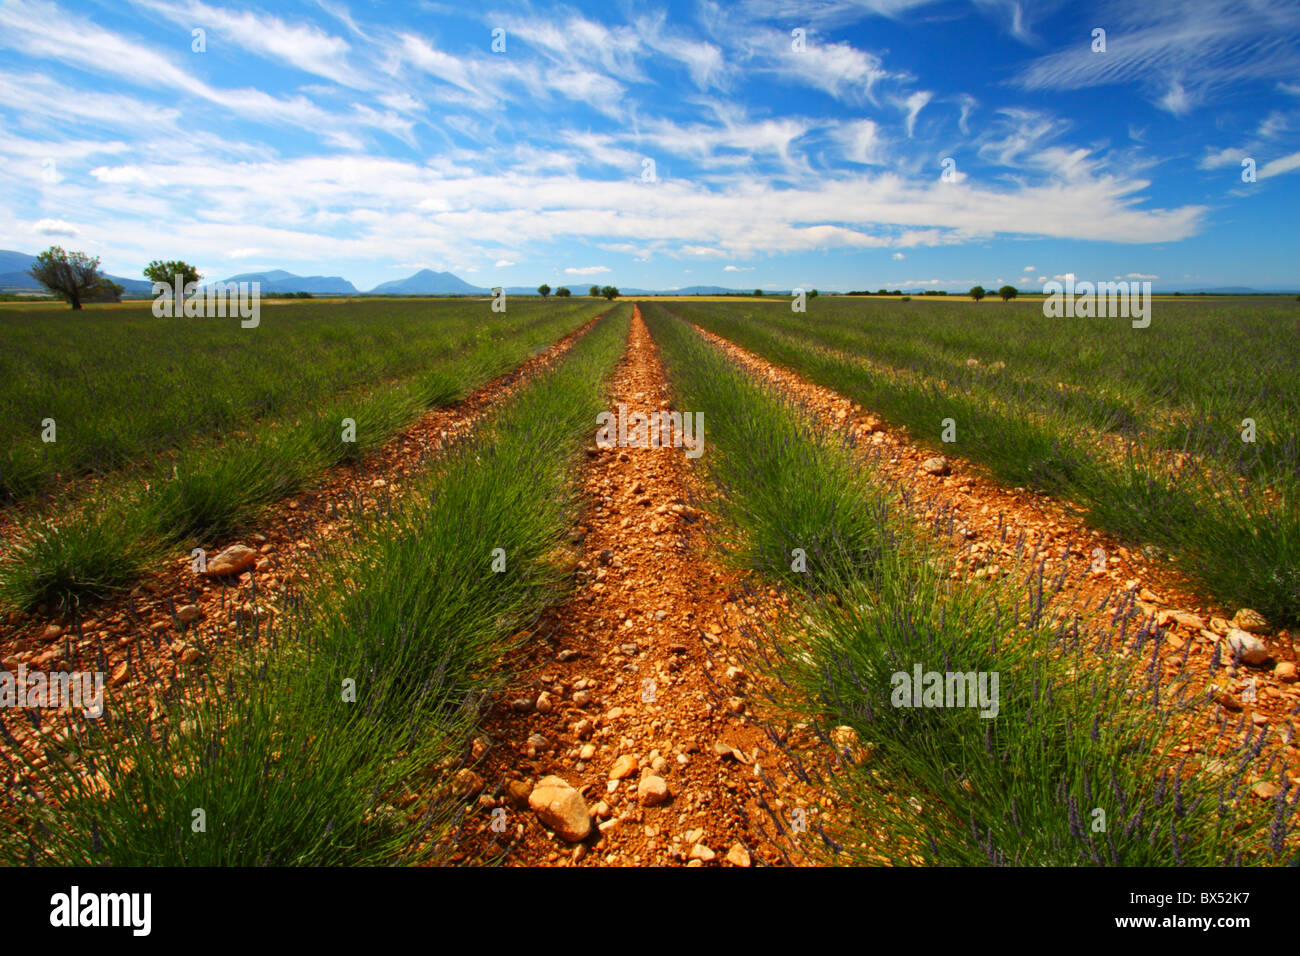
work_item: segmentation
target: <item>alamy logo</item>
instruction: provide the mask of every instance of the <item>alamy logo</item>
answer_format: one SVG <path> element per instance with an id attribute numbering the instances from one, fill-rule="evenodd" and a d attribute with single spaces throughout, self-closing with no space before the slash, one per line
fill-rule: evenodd
<path id="1" fill-rule="evenodd" d="M 28 672 L 25 664 L 19 664 L 16 672 L 0 671 L 0 707 L 39 708 L 80 708 L 85 717 L 98 718 L 103 715 L 103 672 Z"/>
<path id="2" fill-rule="evenodd" d="M 623 447 L 684 447 L 688 458 L 694 459 L 703 454 L 704 436 L 703 412 L 683 413 L 675 411 L 659 411 L 648 414 L 639 411 L 629 414 L 625 404 L 618 403 L 617 434 L 614 434 L 615 415 L 611 412 L 601 412 L 597 417 L 598 430 L 596 444 L 602 448 Z"/>
<path id="3" fill-rule="evenodd" d="M 1065 275 L 1065 284 L 1055 280 L 1046 282 L 1044 288 L 1043 315 L 1050 318 L 1091 318 L 1120 317 L 1133 318 L 1132 328 L 1147 328 L 1150 324 L 1151 294 L 1151 281 L 1121 281 L 1093 283 L 1089 281 L 1076 282 L 1073 273 Z"/>
<path id="4" fill-rule="evenodd" d="M 50 925 L 56 927 L 131 927 L 135 936 L 148 936 L 151 931 L 151 893 L 81 893 L 78 886 L 73 885 L 69 893 L 56 893 L 51 898 Z"/>
<path id="5" fill-rule="evenodd" d="M 260 323 L 260 281 L 248 282 L 214 282 L 201 289 L 197 282 L 183 283 L 183 276 L 177 275 L 172 285 L 156 281 L 152 283 L 152 293 L 155 297 L 152 308 L 153 314 L 156 318 L 187 317 L 193 318 L 240 317 L 242 328 L 256 328 Z"/>
<path id="6" fill-rule="evenodd" d="M 916 663 L 912 675 L 905 671 L 895 672 L 890 679 L 892 687 L 891 704 L 897 708 L 979 707 L 981 718 L 995 718 L 999 711 L 999 672 L 952 672 L 924 671 L 922 664 Z"/>

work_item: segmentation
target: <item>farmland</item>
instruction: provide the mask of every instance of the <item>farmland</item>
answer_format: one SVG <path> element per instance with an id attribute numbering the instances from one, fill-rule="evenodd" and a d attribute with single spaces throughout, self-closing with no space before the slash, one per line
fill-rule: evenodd
<path id="1" fill-rule="evenodd" d="M 852 398 L 932 446 L 985 465 L 1001 481 L 1063 497 L 1087 511 L 1090 521 L 1136 544 L 1162 547 L 1221 600 L 1253 606 L 1291 623 L 1300 618 L 1300 394 L 1293 385 L 1300 374 L 1300 351 L 1281 345 L 1300 337 L 1300 314 L 1292 302 L 1159 303 L 1152 329 L 1133 329 L 1126 319 L 1056 320 L 1044 318 L 1039 303 L 929 304 L 919 310 L 905 303 L 820 300 L 805 314 L 792 313 L 785 304 L 748 302 L 699 308 L 683 303 L 674 310 L 708 329 Z M 1252 425 L 1249 441 L 1242 441 L 1247 418 Z"/>
<path id="2" fill-rule="evenodd" d="M 480 302 L 454 301 L 434 304 L 400 301 L 318 302 L 268 306 L 267 329 L 240 329 L 237 320 L 191 320 L 179 331 L 154 319 L 148 303 L 91 309 L 84 317 L 44 308 L 6 308 L 0 311 L 0 403 L 5 412 L 0 439 L 0 499 L 21 500 L 54 488 L 58 478 L 116 470 L 204 438 L 241 432 L 344 398 L 351 390 L 402 389 L 431 405 L 461 398 L 465 389 L 513 365 L 506 329 L 520 347 L 534 347 L 556 328 L 568 331 L 596 311 L 589 299 L 543 310 L 540 302 L 520 301 L 509 314 L 486 313 Z M 57 441 L 42 441 L 42 421 L 54 420 Z"/>
<path id="3" fill-rule="evenodd" d="M 198 321 L 180 338 L 142 307 L 1 310 L 7 506 L 0 516 L 0 648 L 7 670 L 101 673 L 104 713 L 0 713 L 7 770 L 0 853 L 8 863 L 100 865 L 640 864 L 1023 865 L 1279 865 L 1295 855 L 1297 754 L 1287 735 L 1298 703 L 1292 637 L 1300 620 L 1296 378 L 1300 316 L 1286 303 L 1160 302 L 1149 329 L 1093 319 L 1086 330 L 1042 317 L 1041 304 L 815 299 L 799 314 L 783 299 L 562 301 L 406 300 L 268 305 L 256 330 Z M 597 423 L 614 414 L 702 414 L 692 442 L 609 441 Z M 934 706 L 919 684 L 934 672 L 982 675 L 963 705 Z M 42 419 L 57 421 L 57 441 L 40 442 Z"/>
<path id="4" fill-rule="evenodd" d="M 75 380 L 58 386 L 40 377 L 54 367 L 57 345 L 26 375 L 15 368 L 12 422 L 54 421 L 56 441 L 47 442 L 32 428 L 13 443 L 7 463 L 13 493 L 53 481 L 59 468 L 108 470 L 108 476 L 90 495 L 62 494 L 45 506 L 13 518 L 11 538 L 32 543 L 28 562 L 13 567 L 1 586 L 18 605 L 66 604 L 112 591 L 136 577 L 141 561 L 162 542 L 194 542 L 239 530 L 260 508 L 302 486 L 325 467 L 373 449 L 428 408 L 446 405 L 515 365 L 595 314 L 591 302 L 539 311 L 525 303 L 507 322 L 481 304 L 446 303 L 432 310 L 417 305 L 381 303 L 339 307 L 288 306 L 271 313 L 275 320 L 265 336 L 232 323 L 199 326 L 198 334 L 180 340 L 164 337 L 151 314 L 114 310 L 80 337 L 91 344 Z M 61 329 L 48 314 L 9 314 L 16 356 L 31 336 L 43 342 Z M 155 364 L 169 347 L 177 354 L 160 374 Z M 138 341 L 143 347 L 137 352 L 113 343 Z M 481 322 L 467 323 L 470 312 L 488 314 Z M 59 523 L 53 534 L 43 530 L 52 520 Z"/>

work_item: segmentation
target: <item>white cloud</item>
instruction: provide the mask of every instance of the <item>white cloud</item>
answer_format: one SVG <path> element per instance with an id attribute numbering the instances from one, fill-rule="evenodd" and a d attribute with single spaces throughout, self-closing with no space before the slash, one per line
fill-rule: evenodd
<path id="1" fill-rule="evenodd" d="M 285 99 L 254 89 L 230 89 L 216 87 L 198 78 L 155 48 L 137 42 L 86 19 L 64 13 L 58 6 L 39 0 L 9 0 L 0 6 L 0 45 L 20 50 L 24 55 L 63 62 L 76 69 L 110 75 L 142 88 L 168 91 L 206 101 L 240 117 L 266 123 L 291 125 L 317 132 L 327 142 L 347 148 L 359 148 L 363 142 L 347 128 L 368 123 L 363 115 L 332 114 L 301 94 Z"/>
<path id="2" fill-rule="evenodd" d="M 1025 273 L 1030 273 L 1035 271 L 1035 267 L 1031 266 L 1026 266 L 1022 271 Z"/>
<path id="3" fill-rule="evenodd" d="M 1195 96 L 1188 91 L 1181 82 L 1173 82 L 1164 96 L 1157 100 L 1157 104 L 1163 109 L 1175 115 L 1184 115 L 1191 111 L 1195 103 Z"/>
<path id="4" fill-rule="evenodd" d="M 32 228 L 35 233 L 46 236 L 75 237 L 79 235 L 80 231 L 75 225 L 60 219 L 41 219 L 32 224 Z"/>
<path id="5" fill-rule="evenodd" d="M 1220 150 L 1208 148 L 1206 153 L 1198 163 L 1198 169 L 1209 170 L 1240 165 L 1241 160 L 1247 156 L 1246 150 L 1242 148 L 1227 147 Z"/>
<path id="6" fill-rule="evenodd" d="M 1150 280 L 1154 280 L 1159 278 L 1159 275 L 1136 273 L 1129 273 L 1125 275 L 1125 279 Z"/>
<path id="7" fill-rule="evenodd" d="M 921 110 L 931 101 L 933 94 L 927 91 L 917 91 L 906 98 L 901 107 L 906 111 L 905 127 L 908 138 L 913 138 L 915 124 Z"/>
<path id="8" fill-rule="evenodd" d="M 892 255 L 893 260 L 900 261 L 905 259 L 905 255 L 901 252 L 897 252 Z"/>
<path id="9" fill-rule="evenodd" d="M 518 263 L 505 259 L 498 259 L 494 264 L 494 268 L 506 268 L 515 266 Z"/>
<path id="10" fill-rule="evenodd" d="M 1277 110 L 1273 110 L 1260 124 L 1257 130 L 1257 135 L 1266 139 L 1270 139 L 1289 129 L 1289 122 L 1286 116 Z"/>
<path id="11" fill-rule="evenodd" d="M 724 272 L 734 272 L 753 271 L 754 267 L 740 267 L 733 265 L 728 265 L 724 267 Z"/>
<path id="12" fill-rule="evenodd" d="M 161 14 L 184 27 L 202 26 L 210 35 L 208 41 L 228 40 L 247 50 L 279 64 L 286 64 L 352 88 L 365 88 L 372 85 L 345 64 L 351 46 L 340 37 L 333 36 L 313 25 L 291 24 L 272 16 L 262 16 L 246 11 L 235 11 L 191 0 L 187 2 L 165 4 L 149 0 L 131 0 L 137 5 Z"/>
<path id="13" fill-rule="evenodd" d="M 877 124 L 873 120 L 865 119 L 842 124 L 835 132 L 835 137 L 842 145 L 844 158 L 854 163 L 866 165 L 883 165 L 886 161 L 883 155 L 881 138 Z"/>
<path id="14" fill-rule="evenodd" d="M 879 57 L 857 49 L 847 43 L 837 42 L 821 43 L 810 37 L 804 53 L 791 50 L 789 34 L 776 31 L 763 31 L 756 45 L 770 56 L 770 67 L 786 79 L 800 82 L 823 91 L 842 102 L 859 103 L 871 98 L 875 84 L 893 75 L 884 68 Z"/>
<path id="15" fill-rule="evenodd" d="M 1127 83 L 1136 84 L 1161 108 L 1180 116 L 1218 91 L 1233 90 L 1252 80 L 1288 80 L 1295 75 L 1297 64 L 1292 38 L 1300 31 L 1300 7 L 1289 0 L 1256 0 L 1247 4 L 1234 0 L 1201 0 L 1177 4 L 1137 4 L 1119 0 L 1108 0 L 1092 12 L 1093 20 L 1108 29 L 1108 52 L 1094 54 L 1086 42 L 1074 43 L 1057 52 L 1036 59 L 1021 71 L 1015 82 L 1027 90 L 1068 90 Z"/>
<path id="16" fill-rule="evenodd" d="M 794 186 L 741 174 L 712 184 L 668 179 L 649 187 L 626 176 L 603 180 L 527 167 L 490 171 L 468 157 L 464 165 L 443 156 L 426 164 L 352 154 L 259 162 L 230 162 L 216 156 L 176 164 L 156 159 L 101 167 L 100 178 L 120 180 L 109 208 L 92 201 L 100 184 L 67 184 L 67 201 L 78 205 L 84 230 L 91 225 L 146 262 L 154 253 L 157 221 L 175 222 L 175 242 L 216 260 L 232 247 L 263 248 L 269 256 L 376 259 L 376 249 L 408 259 L 435 256 L 462 268 L 482 260 L 485 248 L 578 239 L 627 252 L 742 258 L 767 253 L 944 245 L 1002 234 L 1136 243 L 1174 240 L 1196 233 L 1205 211 L 1198 206 L 1146 210 L 1137 204 L 1147 182 L 1110 176 L 998 188 L 968 183 L 955 193 L 949 184 L 886 173 L 875 175 L 826 175 Z M 190 215 L 189 202 L 202 196 L 203 218 Z"/>
<path id="17" fill-rule="evenodd" d="M 752 122 L 734 122 L 729 119 L 717 124 L 696 124 L 681 126 L 669 120 L 656 120 L 645 123 L 635 136 L 636 142 L 670 154 L 690 157 L 706 165 L 719 162 L 732 163 L 737 159 L 747 165 L 754 154 L 766 154 L 782 158 L 788 157 L 793 141 L 807 133 L 809 124 L 796 118 Z M 719 150 L 735 150 L 735 155 L 719 155 Z"/>
<path id="18" fill-rule="evenodd" d="M 968 118 L 978 104 L 978 101 L 972 96 L 968 94 L 962 94 L 959 98 L 961 106 L 960 114 L 958 122 L 959 128 L 963 135 L 969 135 Z"/>
<path id="19" fill-rule="evenodd" d="M 600 266 L 589 266 L 587 267 L 569 267 L 564 270 L 565 274 L 583 276 L 594 275 L 603 273 L 607 273 L 611 271 L 608 267 Z"/>
<path id="20" fill-rule="evenodd" d="M 1300 168 L 1300 152 L 1296 152 L 1272 161 L 1258 168 L 1257 178 L 1263 179 L 1293 171 Z"/>
<path id="21" fill-rule="evenodd" d="M 663 28 L 668 15 L 662 11 L 655 15 L 638 18 L 635 24 L 636 31 L 644 43 L 656 52 L 684 65 L 696 86 L 702 90 L 724 83 L 727 72 L 727 65 L 721 48 L 711 43 L 694 40 L 682 34 L 666 34 Z"/>

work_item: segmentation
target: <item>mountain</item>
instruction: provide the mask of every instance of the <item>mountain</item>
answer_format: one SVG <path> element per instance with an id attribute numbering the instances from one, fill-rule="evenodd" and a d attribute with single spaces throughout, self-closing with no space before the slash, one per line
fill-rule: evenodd
<path id="1" fill-rule="evenodd" d="M 259 282 L 261 294 L 306 292 L 314 294 L 338 294 L 355 295 L 360 293 L 352 283 L 340 276 L 299 276 L 283 270 L 270 270 L 262 272 L 241 274 L 229 277 L 225 282 Z"/>
<path id="2" fill-rule="evenodd" d="M 368 294 L 385 295 L 439 295 L 462 294 L 486 294 L 490 291 L 485 288 L 472 286 L 450 272 L 435 272 L 428 269 L 424 269 L 406 278 L 382 283 L 370 290 Z"/>
<path id="3" fill-rule="evenodd" d="M 14 251 L 0 250 L 0 274 L 8 274 L 28 270 L 35 262 L 37 257 Z"/>
<path id="4" fill-rule="evenodd" d="M 35 256 L 8 250 L 0 250 L 0 290 L 44 291 L 44 287 L 28 274 L 28 270 L 38 261 Z M 107 278 L 123 286 L 125 294 L 149 296 L 152 290 L 151 282 L 106 274 Z"/>

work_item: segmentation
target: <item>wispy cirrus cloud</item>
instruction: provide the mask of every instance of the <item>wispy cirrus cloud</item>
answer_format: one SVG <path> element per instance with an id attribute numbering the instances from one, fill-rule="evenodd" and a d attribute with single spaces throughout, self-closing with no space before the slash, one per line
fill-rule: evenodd
<path id="1" fill-rule="evenodd" d="M 1094 11 L 1093 19 L 1108 32 L 1106 52 L 1092 52 L 1090 37 L 1081 35 L 1075 44 L 1034 60 L 1019 71 L 1014 82 L 1023 89 L 1034 91 L 1079 89 L 1118 84 L 1135 84 L 1145 89 L 1154 103 L 1176 115 L 1186 114 L 1205 98 L 1233 85 L 1252 80 L 1293 78 L 1300 70 L 1300 57 L 1293 39 L 1300 30 L 1300 7 L 1288 0 L 1188 0 L 1175 4 L 1134 4 L 1109 0 Z"/>

